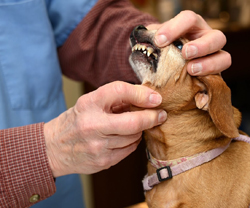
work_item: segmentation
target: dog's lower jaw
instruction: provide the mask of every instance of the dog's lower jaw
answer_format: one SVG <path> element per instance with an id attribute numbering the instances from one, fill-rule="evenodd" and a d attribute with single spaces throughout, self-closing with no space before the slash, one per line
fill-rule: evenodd
<path id="1" fill-rule="evenodd" d="M 134 61 L 132 60 L 132 56 L 129 57 L 129 62 L 132 68 L 141 82 L 142 85 L 143 79 L 145 76 L 150 70 L 150 65 L 142 63 L 143 62 L 138 61 Z M 136 70 L 139 69 L 141 70 Z"/>

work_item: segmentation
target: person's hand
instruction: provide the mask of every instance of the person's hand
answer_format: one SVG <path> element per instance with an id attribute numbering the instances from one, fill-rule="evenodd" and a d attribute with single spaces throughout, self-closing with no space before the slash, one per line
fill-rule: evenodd
<path id="1" fill-rule="evenodd" d="M 63 113 L 58 117 L 44 125 L 44 131 L 48 158 L 54 177 L 74 173 L 91 174 L 108 168 L 116 164 L 135 150 L 141 139 L 141 135 L 143 130 L 151 128 L 162 123 L 166 120 L 166 112 L 162 110 L 150 109 L 132 112 L 129 111 L 129 106 L 132 105 L 145 108 L 153 108 L 159 105 L 163 98 L 156 92 L 144 86 L 128 84 L 124 82 L 114 82 L 103 86 L 96 90 L 80 97 L 74 107 Z"/>
<path id="2" fill-rule="evenodd" d="M 185 44 L 182 50 L 183 57 L 188 60 L 192 60 L 188 63 L 187 68 L 188 72 L 192 75 L 200 75 L 215 74 L 221 72 L 226 69 L 231 65 L 231 58 L 230 54 L 222 50 L 221 50 L 226 43 L 226 37 L 221 31 L 217 30 L 213 30 L 205 21 L 201 16 L 191 11 L 183 11 L 176 16 L 172 19 L 162 24 L 154 24 L 146 26 L 149 29 L 157 29 L 157 32 L 155 36 L 155 42 L 158 47 L 163 47 L 169 44 L 180 37 L 185 37 L 191 41 Z"/>

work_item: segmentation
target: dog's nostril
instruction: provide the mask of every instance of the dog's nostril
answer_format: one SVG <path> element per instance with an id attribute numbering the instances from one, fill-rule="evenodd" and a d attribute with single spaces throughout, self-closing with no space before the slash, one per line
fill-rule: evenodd
<path id="1" fill-rule="evenodd" d="M 147 28 L 145 27 L 146 26 L 140 25 L 134 28 L 136 29 L 133 30 L 147 30 Z"/>

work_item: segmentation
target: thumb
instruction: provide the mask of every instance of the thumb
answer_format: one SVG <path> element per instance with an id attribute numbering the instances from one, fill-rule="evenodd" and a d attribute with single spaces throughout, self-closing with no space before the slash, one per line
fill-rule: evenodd
<path id="1" fill-rule="evenodd" d="M 106 108 L 105 107 L 110 109 L 113 106 L 115 106 L 123 103 L 130 104 L 134 105 L 138 107 L 151 108 L 155 107 L 161 104 L 162 100 L 162 98 L 160 94 L 153 90 L 145 86 L 139 85 L 134 85 L 127 83 L 119 81 L 116 81 L 103 86 L 99 88 L 95 92 L 95 96 L 98 98 L 102 97 L 102 106 L 104 110 Z"/>
<path id="2" fill-rule="evenodd" d="M 104 134 L 110 134 L 117 135 L 115 134 L 124 135 L 133 135 L 143 131 L 147 129 L 151 129 L 155 126 L 162 124 L 167 119 L 167 115 L 166 111 L 162 110 L 145 109 L 145 110 L 129 112 L 124 113 L 120 114 L 109 114 L 109 121 L 110 125 L 108 126 L 103 130 Z"/>

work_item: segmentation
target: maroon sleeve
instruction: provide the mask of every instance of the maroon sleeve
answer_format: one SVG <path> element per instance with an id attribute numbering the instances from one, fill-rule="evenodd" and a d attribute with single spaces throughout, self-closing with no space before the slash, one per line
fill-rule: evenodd
<path id="1" fill-rule="evenodd" d="M 139 83 L 129 64 L 128 58 L 131 51 L 129 43 L 129 37 L 134 27 L 140 24 L 147 25 L 153 23 L 158 23 L 156 19 L 149 15 L 141 12 L 134 8 L 132 4 L 127 0 L 99 0 L 97 3 L 77 27 L 71 34 L 62 47 L 58 49 L 59 58 L 63 73 L 67 76 L 76 80 L 85 81 L 96 87 L 112 81 L 119 80 L 127 81 L 133 83 Z"/>
<path id="2" fill-rule="evenodd" d="M 0 130 L 0 207 L 28 207 L 54 194 L 56 190 L 54 179 L 47 159 L 43 127 L 43 123 L 14 128 Z"/>

